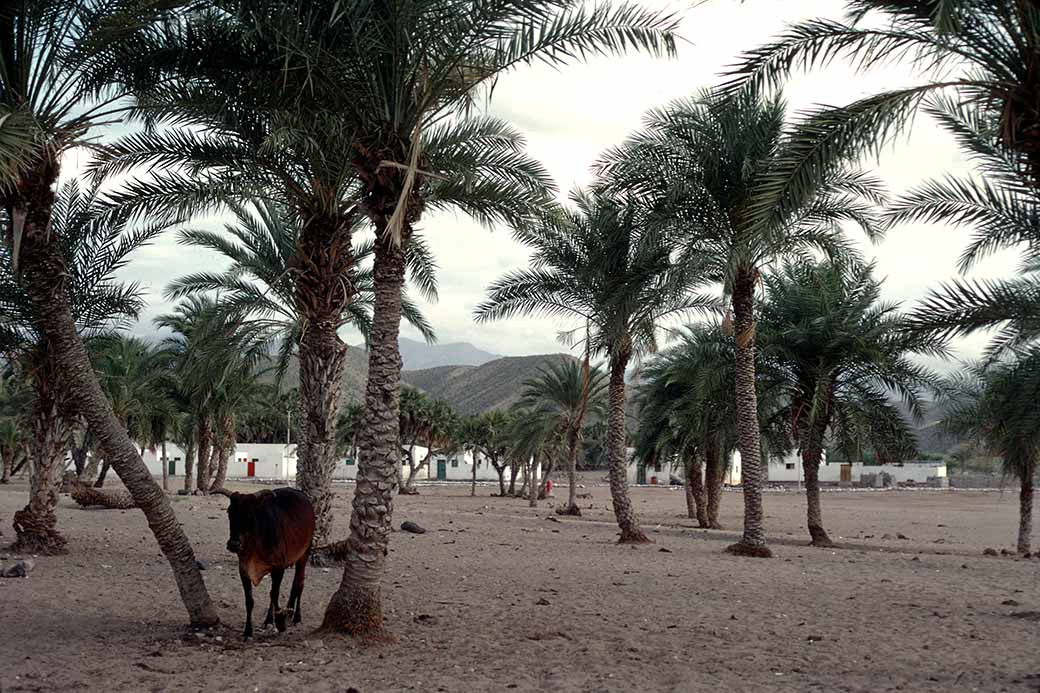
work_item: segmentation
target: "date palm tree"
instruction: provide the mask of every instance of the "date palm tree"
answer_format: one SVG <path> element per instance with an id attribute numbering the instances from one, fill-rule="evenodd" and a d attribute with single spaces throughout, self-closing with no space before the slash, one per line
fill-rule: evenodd
<path id="1" fill-rule="evenodd" d="M 113 79 L 113 54 L 120 41 L 109 32 L 136 23 L 140 3 L 111 0 L 29 0 L 5 7 L 0 16 L 0 196 L 4 245 L 10 249 L 10 266 L 33 309 L 33 321 L 56 369 L 62 373 L 61 395 L 84 417 L 147 520 L 172 568 L 191 622 L 202 625 L 219 622 L 189 544 L 163 492 L 151 477 L 130 438 L 113 413 L 93 373 L 69 300 L 72 261 L 61 249 L 63 236 L 54 225 L 55 189 L 64 152 L 81 145 L 90 146 L 98 125 L 109 121 L 126 107 L 126 94 Z"/>
<path id="2" fill-rule="evenodd" d="M 156 318 L 157 325 L 170 329 L 175 333 L 166 342 L 176 357 L 181 388 L 195 417 L 199 433 L 198 472 L 197 489 L 205 495 L 216 480 L 218 486 L 224 482 L 229 454 L 234 451 L 237 413 L 264 388 L 262 380 L 268 370 L 265 364 L 270 360 L 271 333 L 264 323 L 240 322 L 235 315 L 225 312 L 216 299 L 200 295 L 193 295 L 181 301 L 172 313 Z"/>
<path id="3" fill-rule="evenodd" d="M 1016 550 L 1023 555 L 1029 555 L 1031 543 L 1033 496 L 1040 454 L 1040 425 L 1036 403 L 1040 393 L 1040 349 L 1033 345 L 997 362 L 967 364 L 965 370 L 951 378 L 950 387 L 951 393 L 944 420 L 947 429 L 969 437 L 1002 458 L 1004 473 L 1020 481 L 1020 520 Z"/>
<path id="4" fill-rule="evenodd" d="M 174 279 L 165 291 L 167 298 L 177 299 L 196 294 L 215 293 L 221 309 L 242 319 L 247 319 L 270 332 L 279 345 L 278 373 L 284 373 L 290 356 L 296 351 L 306 321 L 294 301 L 296 280 L 301 271 L 292 261 L 297 247 L 301 224 L 286 208 L 270 200 L 254 200 L 241 204 L 233 202 L 228 205 L 235 218 L 235 224 L 225 224 L 222 233 L 200 229 L 183 229 L 176 234 L 180 245 L 208 249 L 222 256 L 231 263 L 221 272 L 197 272 Z M 365 264 L 372 259 L 373 244 L 357 239 L 352 250 L 353 264 L 343 279 L 353 287 L 354 297 L 344 308 L 340 326 L 354 327 L 367 338 L 373 303 L 371 267 Z M 409 246 L 408 263 L 410 278 L 425 300 L 436 300 L 436 265 L 429 248 L 418 235 Z M 433 329 L 414 302 L 406 294 L 402 302 L 402 316 L 430 342 L 436 339 Z"/>
<path id="5" fill-rule="evenodd" d="M 605 418 L 607 386 L 606 375 L 597 367 L 569 360 L 556 363 L 551 363 L 541 368 L 536 376 L 524 382 L 519 405 L 525 409 L 526 415 L 544 419 L 547 424 L 559 427 L 564 433 L 567 443 L 566 461 L 569 484 L 568 502 L 566 506 L 557 510 L 559 514 L 580 516 L 581 512 L 577 505 L 576 462 L 582 446 L 583 422 L 588 418 Z"/>
<path id="6" fill-rule="evenodd" d="M 525 315 L 537 315 L 578 321 L 588 332 L 586 349 L 592 354 L 606 354 L 609 361 L 608 400 L 608 456 L 611 492 L 622 543 L 644 543 L 650 540 L 641 530 L 627 492 L 627 465 L 625 415 L 625 374 L 631 358 L 655 351 L 662 321 L 717 305 L 712 298 L 693 294 L 691 289 L 703 280 L 701 276 L 673 262 L 673 247 L 664 235 L 645 223 L 636 205 L 617 201 L 596 193 L 575 192 L 571 198 L 576 209 L 547 215 L 541 224 L 522 230 L 517 236 L 533 249 L 529 269 L 511 272 L 491 284 L 485 301 L 476 308 L 475 317 L 480 322 Z"/>
<path id="7" fill-rule="evenodd" d="M 7 354 L 20 379 L 29 384 L 31 394 L 30 435 L 32 478 L 29 503 L 19 516 L 19 547 L 39 553 L 64 553 L 65 539 L 57 530 L 54 510 L 60 473 L 71 441 L 72 425 L 76 413 L 65 394 L 71 376 L 62 369 L 54 342 L 39 328 L 37 307 L 16 274 L 13 244 L 0 247 L 0 324 L 0 351 Z M 114 275 L 126 263 L 131 252 L 150 240 L 159 229 L 148 226 L 134 230 L 125 219 L 108 215 L 99 209 L 97 190 L 81 188 L 75 180 L 60 184 L 50 210 L 50 224 L 67 274 L 62 300 L 69 309 L 77 339 L 89 341 L 126 326 L 144 305 L 137 284 L 118 282 Z M 0 224 L 9 219 L 4 211 L 0 211 Z"/>
<path id="8" fill-rule="evenodd" d="M 910 222 L 942 223 L 972 228 L 973 234 L 959 261 L 959 270 L 966 274 L 981 260 L 998 249 L 1023 248 L 1025 257 L 1018 277 L 987 280 L 957 279 L 929 292 L 908 317 L 907 327 L 943 339 L 995 328 L 995 333 L 987 350 L 989 358 L 996 358 L 1022 347 L 1035 344 L 1040 336 L 1040 255 L 1035 251 L 1040 238 L 1040 194 L 1024 175 L 1017 155 L 999 142 L 994 121 L 973 104 L 961 104 L 946 99 L 934 101 L 926 111 L 955 137 L 964 152 L 971 158 L 982 177 L 950 177 L 925 183 L 897 199 L 885 212 L 888 225 Z"/>
<path id="9" fill-rule="evenodd" d="M 792 145 L 791 128 L 785 124 L 785 106 L 781 99 L 725 98 L 714 92 L 705 92 L 648 114 L 645 128 L 602 159 L 599 168 L 611 187 L 636 196 L 649 208 L 649 214 L 683 242 L 688 257 L 712 280 L 722 283 L 731 304 L 736 366 L 735 391 L 745 510 L 743 539 L 726 549 L 735 554 L 764 557 L 772 555 L 766 544 L 761 495 L 764 471 L 761 458 L 755 384 L 756 340 L 755 291 L 763 270 L 781 258 L 818 250 L 840 254 L 848 248 L 839 224 L 846 221 L 858 224 L 873 237 L 877 229 L 871 205 L 882 200 L 877 181 L 847 165 L 832 167 L 806 183 L 806 195 L 780 215 L 757 204 L 763 188 L 772 185 L 776 164 L 787 156 Z"/>
<path id="10" fill-rule="evenodd" d="M 911 360 L 914 355 L 944 355 L 938 341 L 920 333 L 906 331 L 897 305 L 880 300 L 881 283 L 873 277 L 874 266 L 850 258 L 844 261 L 788 264 L 765 278 L 766 296 L 759 319 L 761 348 L 765 360 L 783 377 L 788 401 L 786 418 L 794 432 L 803 463 L 807 505 L 807 525 L 813 546 L 834 545 L 823 526 L 818 473 L 827 440 L 845 451 L 848 459 L 853 459 L 853 452 L 868 444 L 884 459 L 903 460 L 916 454 L 916 442 L 905 417 L 891 399 L 897 396 L 917 423 L 923 419 L 925 394 L 938 392 L 939 376 Z"/>
<path id="11" fill-rule="evenodd" d="M 121 335 L 113 335 L 98 339 L 92 347 L 92 363 L 98 375 L 100 384 L 116 415 L 141 450 L 151 443 L 149 439 L 150 417 L 153 411 L 166 408 L 167 380 L 169 376 L 168 365 L 170 354 L 161 348 L 155 348 L 138 338 Z M 105 459 L 95 486 L 102 487 L 110 464 Z"/>
<path id="12" fill-rule="evenodd" d="M 400 359 L 397 348 L 407 249 L 416 223 L 426 209 L 457 208 L 484 222 L 515 222 L 546 199 L 547 174 L 522 153 L 517 133 L 492 118 L 466 119 L 482 90 L 489 95 L 497 75 L 515 66 L 539 60 L 558 65 L 577 57 L 638 49 L 672 53 L 674 19 L 627 4 L 587 8 L 576 0 L 495 4 L 446 1 L 396 4 L 373 0 L 340 3 L 266 1 L 218 4 L 197 10 L 141 38 L 121 63 L 143 106 L 159 118 L 181 125 L 202 125 L 115 152 L 122 165 L 175 163 L 151 182 L 130 185 L 121 199 L 170 203 L 170 190 L 188 207 L 241 195 L 286 195 L 315 232 L 301 231 L 301 267 L 308 267 L 297 299 L 320 298 L 324 319 L 306 332 L 320 358 L 309 359 L 307 345 L 301 349 L 301 399 L 314 404 L 316 430 L 328 441 L 334 440 L 335 418 L 328 418 L 329 372 L 341 373 L 343 356 L 333 328 L 351 294 L 339 279 L 349 258 L 345 215 L 362 214 L 376 229 L 373 272 L 374 306 L 360 465 L 344 582 L 325 618 L 326 627 L 362 634 L 382 627 L 379 585 L 390 527 L 391 496 L 399 465 L 397 424 Z M 327 384 L 313 395 L 306 383 L 312 377 Z M 203 181 L 191 180 L 199 170 L 206 173 Z"/>
<path id="13" fill-rule="evenodd" d="M 851 60 L 858 69 L 867 70 L 903 59 L 919 70 L 923 83 L 866 97 L 845 106 L 822 109 L 810 115 L 794 135 L 787 155 L 778 161 L 769 184 L 761 190 L 755 205 L 765 218 L 785 215 L 811 198 L 811 182 L 835 165 L 866 152 L 875 152 L 911 123 L 917 109 L 943 99 L 970 104 L 985 113 L 996 142 L 1013 154 L 1027 178 L 1026 185 L 1035 189 L 1040 181 L 1040 84 L 1033 75 L 1034 47 L 1040 38 L 1040 10 L 1031 0 L 849 0 L 847 21 L 811 20 L 791 26 L 776 40 L 743 54 L 732 69 L 725 90 L 730 94 L 752 94 L 779 87 L 793 71 L 825 66 L 837 59 Z"/>
<path id="14" fill-rule="evenodd" d="M 643 462 L 676 459 L 682 462 L 686 472 L 688 503 L 701 526 L 721 530 L 719 514 L 723 484 L 734 452 L 738 446 L 736 407 L 733 395 L 736 378 L 733 340 L 717 322 L 687 327 L 676 345 L 664 351 L 645 366 L 642 373 L 644 382 L 637 395 L 639 423 L 636 438 L 636 457 Z M 761 440 L 766 451 L 775 454 L 786 452 L 790 447 L 785 380 L 757 353 L 756 388 Z M 701 464 L 703 468 L 703 491 L 700 484 Z"/>

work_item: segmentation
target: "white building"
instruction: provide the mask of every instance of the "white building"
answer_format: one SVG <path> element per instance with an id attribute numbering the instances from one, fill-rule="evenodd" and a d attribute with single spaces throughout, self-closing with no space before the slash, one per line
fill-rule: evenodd
<path id="1" fill-rule="evenodd" d="M 819 469 L 819 482 L 828 484 L 845 483 L 861 483 L 864 475 L 885 473 L 891 476 L 893 484 L 911 483 L 924 484 L 930 479 L 947 477 L 946 465 L 942 462 L 911 462 L 879 466 L 870 466 L 859 463 L 849 464 L 828 461 L 825 453 Z M 679 468 L 673 469 L 666 463 L 662 462 L 644 467 L 634 461 L 634 448 L 628 448 L 628 460 L 627 479 L 629 484 L 668 485 L 671 476 L 682 477 L 684 472 Z M 804 470 L 801 455 L 796 452 L 783 456 L 770 456 L 767 468 L 767 481 L 777 483 L 804 483 Z M 739 451 L 733 451 L 730 466 L 724 479 L 726 485 L 735 486 L 741 483 L 742 467 Z"/>
<path id="2" fill-rule="evenodd" d="M 228 478 L 248 478 L 294 480 L 296 475 L 296 445 L 247 443 L 238 443 L 228 462 Z M 184 476 L 186 455 L 180 447 L 167 442 L 166 451 L 168 472 L 170 476 Z M 153 476 L 162 476 L 161 457 L 161 449 L 157 447 L 154 451 L 146 449 L 141 457 Z M 194 468 L 197 470 L 197 459 Z"/>
<path id="3" fill-rule="evenodd" d="M 250 479 L 295 481 L 297 471 L 297 445 L 279 444 L 237 443 L 234 453 L 229 459 L 227 475 L 229 479 Z M 417 472 L 416 481 L 470 481 L 473 477 L 473 465 L 474 453 L 470 451 L 460 451 L 452 454 L 435 454 L 425 468 Z M 168 472 L 171 477 L 184 477 L 186 453 L 178 446 L 167 442 L 166 449 Z M 337 460 L 333 478 L 339 480 L 355 480 L 357 475 L 357 460 L 351 457 L 344 457 Z M 498 473 L 485 455 L 477 454 L 477 481 L 498 481 Z M 154 451 L 146 449 L 142 457 L 151 474 L 157 477 L 162 476 L 161 451 L 158 447 Z M 427 454 L 427 447 L 416 446 L 412 452 L 415 465 L 420 464 Z M 408 450 L 402 450 L 401 480 L 408 479 L 409 467 L 404 460 Z M 508 482 L 509 472 L 507 467 L 505 477 Z M 522 472 L 517 479 L 524 478 Z"/>

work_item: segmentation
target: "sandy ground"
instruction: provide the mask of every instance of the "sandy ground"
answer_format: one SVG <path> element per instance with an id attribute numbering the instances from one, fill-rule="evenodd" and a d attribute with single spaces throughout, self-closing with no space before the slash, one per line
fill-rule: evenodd
<path id="1" fill-rule="evenodd" d="M 227 533 L 224 498 L 177 498 L 174 505 L 201 558 L 210 563 L 205 578 L 226 627 L 200 641 L 188 631 L 170 571 L 138 511 L 81 510 L 64 496 L 59 507 L 60 525 L 69 538 L 69 556 L 39 559 L 29 578 L 0 580 L 0 690 L 335 690 L 386 691 L 871 690 L 1040 690 L 1040 560 L 983 557 L 984 547 L 1011 547 L 1017 524 L 1015 493 L 925 492 L 827 493 L 823 505 L 831 536 L 846 543 L 841 550 L 807 549 L 801 527 L 804 498 L 795 492 L 767 494 L 765 505 L 776 557 L 769 560 L 730 557 L 720 552 L 735 532 L 698 530 L 685 518 L 682 491 L 659 488 L 632 489 L 635 504 L 657 544 L 637 548 L 617 546 L 606 486 L 589 477 L 584 518 L 548 522 L 549 508 L 527 509 L 525 501 L 488 497 L 493 489 L 485 485 L 470 499 L 468 486 L 422 487 L 422 496 L 398 499 L 394 523 L 412 519 L 430 530 L 424 535 L 394 533 L 384 591 L 388 624 L 397 642 L 369 646 L 313 633 L 341 571 L 311 569 L 303 597 L 304 624 L 282 635 L 261 630 L 250 644 L 239 640 L 244 614 L 234 557 L 224 551 Z M 25 502 L 24 483 L 0 488 L 0 521 L 9 544 L 11 514 Z M 731 491 L 724 496 L 724 525 L 739 528 L 741 496 Z M 352 485 L 337 486 L 338 530 L 345 531 Z M 256 615 L 262 620 L 268 580 L 258 591 Z M 880 539 L 901 532 L 909 539 Z"/>

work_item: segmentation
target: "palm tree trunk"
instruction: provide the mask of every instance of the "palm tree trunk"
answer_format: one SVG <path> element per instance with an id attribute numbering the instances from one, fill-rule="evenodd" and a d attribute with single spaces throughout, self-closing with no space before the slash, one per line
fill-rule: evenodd
<path id="1" fill-rule="evenodd" d="M 713 529 L 722 529 L 719 518 L 725 467 L 717 445 L 713 442 L 709 442 L 705 447 L 705 482 L 707 497 L 707 506 L 708 528 Z"/>
<path id="2" fill-rule="evenodd" d="M 334 519 L 332 481 L 336 466 L 336 434 L 344 368 L 348 346 L 337 336 L 344 312 L 354 296 L 354 290 L 347 278 L 353 262 L 349 220 L 334 218 L 317 218 L 303 225 L 292 263 L 305 270 L 299 273 L 295 288 L 296 309 L 304 322 L 299 344 L 300 390 L 300 426 L 297 455 L 297 486 L 311 500 L 316 516 L 314 544 L 320 546 L 331 542 Z"/>
<path id="3" fill-rule="evenodd" d="M 196 449 L 194 442 L 190 442 L 185 448 L 185 465 L 184 490 L 190 493 L 193 486 Z"/>
<path id="4" fill-rule="evenodd" d="M 537 507 L 538 493 L 539 485 L 537 472 L 538 458 L 536 454 L 528 461 L 528 499 L 529 507 Z"/>
<path id="5" fill-rule="evenodd" d="M 516 495 L 516 481 L 519 471 L 519 465 L 511 461 L 510 466 L 510 480 L 507 495 L 512 497 Z"/>
<path id="6" fill-rule="evenodd" d="M 744 501 L 744 529 L 741 541 L 727 548 L 727 552 L 745 556 L 768 557 L 772 555 L 766 544 L 762 498 L 762 471 L 760 437 L 757 406 L 755 353 L 756 331 L 756 320 L 754 314 L 755 274 L 746 270 L 740 270 L 735 278 L 732 298 L 735 337 L 736 397 L 738 447 L 741 455 L 741 479 Z"/>
<path id="7" fill-rule="evenodd" d="M 169 489 L 169 480 L 168 465 L 166 451 L 166 442 L 164 437 L 161 443 L 161 460 L 162 482 L 162 488 L 164 493 L 168 493 Z"/>
<path id="8" fill-rule="evenodd" d="M 410 234 L 406 228 L 399 245 L 388 236 L 384 219 L 382 225 L 377 224 L 376 246 L 373 271 L 374 311 L 369 340 L 369 368 L 365 402 L 365 411 L 360 434 L 360 456 L 343 578 L 326 610 L 322 628 L 360 636 L 381 632 L 383 625 L 381 584 L 391 527 L 393 503 L 401 461 L 399 441 L 400 389 L 401 358 L 398 345 L 405 266 L 404 246 Z"/>
<path id="9" fill-rule="evenodd" d="M 550 457 L 543 468 L 540 480 L 538 498 L 543 499 L 547 498 L 548 492 L 548 484 L 550 480 L 550 476 L 554 470 L 554 458 Z"/>
<path id="10" fill-rule="evenodd" d="M 197 438 L 198 442 L 197 475 L 196 485 L 197 491 L 207 495 L 211 476 L 210 466 L 212 433 L 208 420 L 203 417 L 198 421 Z"/>
<path id="11" fill-rule="evenodd" d="M 90 454 L 86 465 L 80 479 L 81 482 L 88 485 L 93 485 L 96 476 L 98 475 L 100 462 L 101 462 L 98 451 L 95 450 L 94 454 Z"/>
<path id="12" fill-rule="evenodd" d="M 209 481 L 206 488 L 206 492 L 215 487 L 215 483 L 216 477 L 219 472 L 219 467 L 223 446 L 222 439 L 219 432 L 215 432 L 211 445 L 211 450 L 209 464 Z"/>
<path id="13" fill-rule="evenodd" d="M 478 462 L 479 458 L 479 452 L 474 449 L 473 458 L 472 470 L 471 485 L 471 497 L 475 497 L 476 493 L 477 469 Z"/>
<path id="14" fill-rule="evenodd" d="M 610 370 L 608 394 L 608 448 L 607 452 L 610 488 L 615 516 L 621 531 L 619 543 L 650 543 L 650 539 L 640 528 L 627 491 L 627 465 L 625 407 L 625 374 L 628 360 L 627 356 L 612 354 L 610 358 Z"/>
<path id="15" fill-rule="evenodd" d="M 2 472 L 0 472 L 0 484 L 8 484 L 11 476 L 14 463 L 14 449 L 4 448 L 0 450 L 0 464 L 2 464 Z"/>
<path id="16" fill-rule="evenodd" d="M 819 446 L 811 444 L 802 453 L 807 506 L 807 524 L 812 546 L 833 547 L 834 543 L 829 537 L 823 526 L 822 513 L 820 498 L 819 471 L 822 455 L 822 450 Z"/>
<path id="17" fill-rule="evenodd" d="M 506 466 L 504 465 L 499 466 L 499 465 L 492 463 L 495 469 L 498 476 L 499 485 L 500 489 L 499 497 L 506 497 L 505 472 Z"/>
<path id="18" fill-rule="evenodd" d="M 1023 471 L 1020 486 L 1020 520 L 1017 550 L 1022 555 L 1028 555 L 1031 547 L 1032 513 L 1035 469 L 1035 463 L 1029 463 Z"/>
<path id="19" fill-rule="evenodd" d="M 57 177 L 56 162 L 50 174 L 33 179 L 41 182 L 31 191 L 18 191 L 29 207 L 24 229 L 21 252 L 22 274 L 20 280 L 33 304 L 37 325 L 44 336 L 54 365 L 63 373 L 62 393 L 69 400 L 70 408 L 84 416 L 105 455 L 145 515 L 161 549 L 169 562 L 192 624 L 213 625 L 220 622 L 196 564 L 194 552 L 166 497 L 150 474 L 100 386 L 68 305 L 65 283 L 68 273 L 55 236 L 50 229 L 50 212 L 53 201 L 52 185 Z"/>
<path id="20" fill-rule="evenodd" d="M 73 459 L 75 472 L 79 480 L 83 482 L 88 463 L 90 439 L 90 431 L 88 429 L 83 431 L 82 444 L 76 446 L 74 438 L 71 447 L 71 454 Z"/>
<path id="21" fill-rule="evenodd" d="M 94 488 L 101 488 L 103 487 L 108 473 L 110 469 L 110 462 L 106 459 L 101 459 L 101 469 L 94 483 Z"/>
<path id="22" fill-rule="evenodd" d="M 235 448 L 235 422 L 233 416 L 222 417 L 222 428 L 221 432 L 216 472 L 213 484 L 213 488 L 223 488 L 226 481 L 229 459 Z"/>
<path id="23" fill-rule="evenodd" d="M 568 435 L 567 469 L 569 488 L 567 505 L 562 509 L 557 511 L 559 514 L 573 516 L 581 516 L 581 511 L 577 504 L 577 488 L 576 467 L 579 444 L 579 432 L 576 427 L 572 427 Z"/>
<path id="24" fill-rule="evenodd" d="M 702 462 L 696 455 L 688 455 L 684 471 L 686 479 L 685 488 L 688 514 L 688 518 L 696 518 L 700 527 L 705 528 L 709 527 L 707 512 L 707 502 L 704 483 L 702 475 Z"/>
<path id="25" fill-rule="evenodd" d="M 33 377 L 34 393 L 32 412 L 32 429 L 30 466 L 32 471 L 28 504 L 14 515 L 15 542 L 11 547 L 11 551 L 44 555 L 58 555 L 66 552 L 66 539 L 58 531 L 55 510 L 57 506 L 62 463 L 69 444 L 70 431 L 59 408 L 60 395 L 58 377 L 48 355 L 43 355 L 42 361 Z"/>

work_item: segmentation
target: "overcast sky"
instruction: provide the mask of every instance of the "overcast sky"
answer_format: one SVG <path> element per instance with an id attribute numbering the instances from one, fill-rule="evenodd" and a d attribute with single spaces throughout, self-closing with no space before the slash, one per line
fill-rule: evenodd
<path id="1" fill-rule="evenodd" d="M 589 167 L 600 153 L 639 127 L 645 111 L 719 82 L 718 76 L 740 51 L 758 46 L 781 31 L 786 24 L 813 17 L 842 18 L 843 3 L 838 0 L 710 0 L 706 3 L 647 1 L 648 5 L 671 8 L 682 15 L 680 57 L 669 62 L 636 56 L 600 60 L 559 70 L 542 67 L 526 68 L 504 76 L 495 90 L 491 112 L 512 122 L 526 134 L 530 153 L 545 163 L 563 194 L 590 181 Z M 424 307 L 442 342 L 466 341 L 494 353 L 513 355 L 562 351 L 556 340 L 557 329 L 574 327 L 540 319 L 518 319 L 476 326 L 471 319 L 473 307 L 483 299 L 486 286 L 505 271 L 526 265 L 527 251 L 511 238 L 507 228 L 489 232 L 461 215 L 427 215 L 420 225 L 436 254 L 439 265 L 440 301 Z M 940 282 L 956 276 L 955 261 L 966 243 L 967 230 L 914 224 L 893 230 L 879 246 L 864 245 L 864 251 L 877 260 L 886 298 L 910 304 Z M 926 179 L 970 170 L 948 137 L 924 117 L 917 120 L 912 132 L 877 161 L 870 161 L 895 195 Z M 793 79 L 785 91 L 792 112 L 817 104 L 839 105 L 886 88 L 906 85 L 917 81 L 909 65 L 897 65 L 865 75 L 840 65 Z M 146 319 L 169 308 L 160 294 L 169 281 L 186 272 L 220 268 L 220 260 L 202 251 L 177 246 L 171 234 L 140 253 L 124 274 L 148 287 L 150 304 Z M 1014 270 L 1016 257 L 1006 254 L 987 260 L 972 276 L 997 276 Z M 981 336 L 960 343 L 960 354 L 970 357 L 986 339 Z M 401 333 L 417 337 L 406 325 Z"/>

